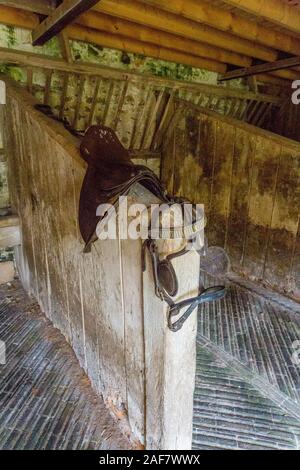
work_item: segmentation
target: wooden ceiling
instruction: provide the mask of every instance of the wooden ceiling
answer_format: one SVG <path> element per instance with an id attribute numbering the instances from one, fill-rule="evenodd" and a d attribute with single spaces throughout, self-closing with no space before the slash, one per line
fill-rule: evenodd
<path id="1" fill-rule="evenodd" d="M 64 34 L 70 38 L 94 43 L 102 46 L 145 55 L 201 68 L 222 74 L 226 74 L 234 69 L 255 66 L 259 64 L 285 60 L 300 55 L 300 10 L 282 0 L 212 0 L 208 1 L 200 0 L 101 0 L 86 12 L 72 19 L 72 23 L 65 27 Z M 53 0 L 0 0 L 0 23 L 37 30 L 44 18 L 51 15 L 58 4 Z M 285 70 L 272 70 L 257 74 L 258 79 L 265 81 L 272 81 L 284 84 L 300 78 L 300 66 L 296 65 Z"/>

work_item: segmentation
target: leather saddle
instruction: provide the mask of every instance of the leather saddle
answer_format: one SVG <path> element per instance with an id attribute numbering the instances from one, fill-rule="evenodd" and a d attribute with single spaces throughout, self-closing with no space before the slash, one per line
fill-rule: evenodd
<path id="1" fill-rule="evenodd" d="M 112 204 L 117 204 L 119 197 L 127 194 L 131 187 L 135 184 L 139 182 L 156 196 L 163 202 L 171 202 L 156 175 L 147 167 L 140 165 L 135 165 L 130 159 L 128 151 L 121 144 L 116 135 L 110 128 L 98 125 L 94 125 L 89 128 L 85 134 L 81 142 L 80 149 L 81 155 L 88 164 L 88 168 L 83 183 L 81 191 L 79 207 L 79 222 L 81 234 L 85 243 L 85 247 L 84 252 L 89 252 L 91 248 L 91 244 L 97 239 L 96 232 L 96 228 L 101 218 L 95 215 L 99 205 L 107 203 Z"/>
<path id="2" fill-rule="evenodd" d="M 97 209 L 100 204 L 110 204 L 117 205 L 120 196 L 126 195 L 134 184 L 139 183 L 145 187 L 157 197 L 163 204 L 185 204 L 186 200 L 172 197 L 167 194 L 157 176 L 147 167 L 140 165 L 135 165 L 130 159 L 128 151 L 123 147 L 113 130 L 105 126 L 94 125 L 87 130 L 81 142 L 80 149 L 81 154 L 88 166 L 81 190 L 79 208 L 79 223 L 81 234 L 85 243 L 84 252 L 90 252 L 92 243 L 97 240 L 96 228 L 102 217 L 97 216 Z M 173 332 L 178 331 L 197 306 L 201 303 L 213 301 L 222 298 L 225 294 L 225 287 L 219 286 L 203 290 L 198 296 L 177 303 L 172 299 L 178 294 L 178 280 L 171 261 L 176 257 L 184 255 L 187 251 L 185 247 L 176 253 L 169 255 L 164 259 L 160 259 L 156 242 L 150 235 L 143 245 L 143 253 L 142 266 L 145 271 L 145 251 L 148 250 L 151 258 L 156 295 L 169 306 L 168 319 L 168 326 Z M 172 320 L 186 307 L 184 314 L 177 321 Z"/>

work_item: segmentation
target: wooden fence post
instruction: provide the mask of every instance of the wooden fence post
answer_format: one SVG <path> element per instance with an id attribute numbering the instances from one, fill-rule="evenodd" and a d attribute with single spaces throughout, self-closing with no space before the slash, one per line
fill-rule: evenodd
<path id="1" fill-rule="evenodd" d="M 147 259 L 147 269 L 143 276 L 144 314 L 145 362 L 146 398 L 145 426 L 146 432 L 146 449 L 181 450 L 190 449 L 192 441 L 193 401 L 196 365 L 196 344 L 197 318 L 196 309 L 180 330 L 174 334 L 167 326 L 167 305 L 155 296 L 151 263 L 148 254 Z M 176 258 L 172 262 L 178 277 L 179 289 L 177 299 L 183 299 L 198 294 L 199 280 L 200 257 L 194 250 L 183 256 Z M 159 249 L 166 254 L 174 249 L 174 240 L 161 240 Z"/>

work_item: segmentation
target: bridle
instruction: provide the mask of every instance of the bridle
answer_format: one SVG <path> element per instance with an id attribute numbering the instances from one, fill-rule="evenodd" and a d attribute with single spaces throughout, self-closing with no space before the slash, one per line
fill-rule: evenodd
<path id="1" fill-rule="evenodd" d="M 160 300 L 166 302 L 168 306 L 167 320 L 168 328 L 173 332 L 178 332 L 183 326 L 186 321 L 197 307 L 202 303 L 215 301 L 223 298 L 226 294 L 226 290 L 225 286 L 216 286 L 205 289 L 197 296 L 176 302 L 172 299 L 178 294 L 178 280 L 173 266 L 171 261 L 176 258 L 183 256 L 189 252 L 188 246 L 204 227 L 204 221 L 193 220 L 191 226 L 190 234 L 190 238 L 187 239 L 184 247 L 177 252 L 169 254 L 165 258 L 160 259 L 158 247 L 156 240 L 150 237 L 144 241 L 142 249 L 142 269 L 144 273 L 146 269 L 146 250 L 148 250 L 150 257 L 152 266 L 155 288 L 155 294 Z M 186 306 L 188 308 L 179 319 L 173 321 Z M 173 228 L 173 235 L 177 230 Z"/>

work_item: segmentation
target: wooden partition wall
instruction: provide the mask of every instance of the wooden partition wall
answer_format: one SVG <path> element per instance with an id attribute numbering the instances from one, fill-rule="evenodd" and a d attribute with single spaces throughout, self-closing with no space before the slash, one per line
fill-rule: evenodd
<path id="1" fill-rule="evenodd" d="M 78 148 L 79 141 L 66 131 L 61 124 L 54 121 L 34 109 L 35 100 L 17 85 L 7 81 L 7 99 L 5 125 L 5 143 L 9 169 L 9 184 L 12 206 L 20 221 L 21 245 L 16 248 L 16 263 L 21 280 L 26 290 L 36 298 L 44 312 L 68 340 L 97 392 L 105 401 L 134 442 L 149 449 L 189 449 L 192 441 L 193 396 L 195 377 L 197 316 L 195 311 L 179 332 L 173 333 L 167 328 L 167 305 L 155 296 L 151 260 L 147 258 L 147 270 L 142 274 L 142 240 L 99 240 L 93 245 L 91 253 L 83 254 L 84 245 L 78 227 L 78 206 L 80 190 L 85 172 L 85 162 L 81 159 Z M 192 253 L 176 259 L 179 285 L 179 298 L 190 297 L 198 294 L 199 255 Z M 164 254 L 168 254 L 169 244 L 164 240 Z"/>
<path id="2" fill-rule="evenodd" d="M 170 192 L 188 197 L 195 202 L 204 203 L 208 217 L 207 232 L 209 244 L 224 246 L 229 253 L 234 271 L 272 287 L 295 298 L 300 300 L 300 229 L 299 225 L 300 205 L 300 144 L 233 119 L 226 118 L 209 111 L 178 102 L 179 112 L 171 125 L 164 143 L 161 171 L 162 178 Z"/>

